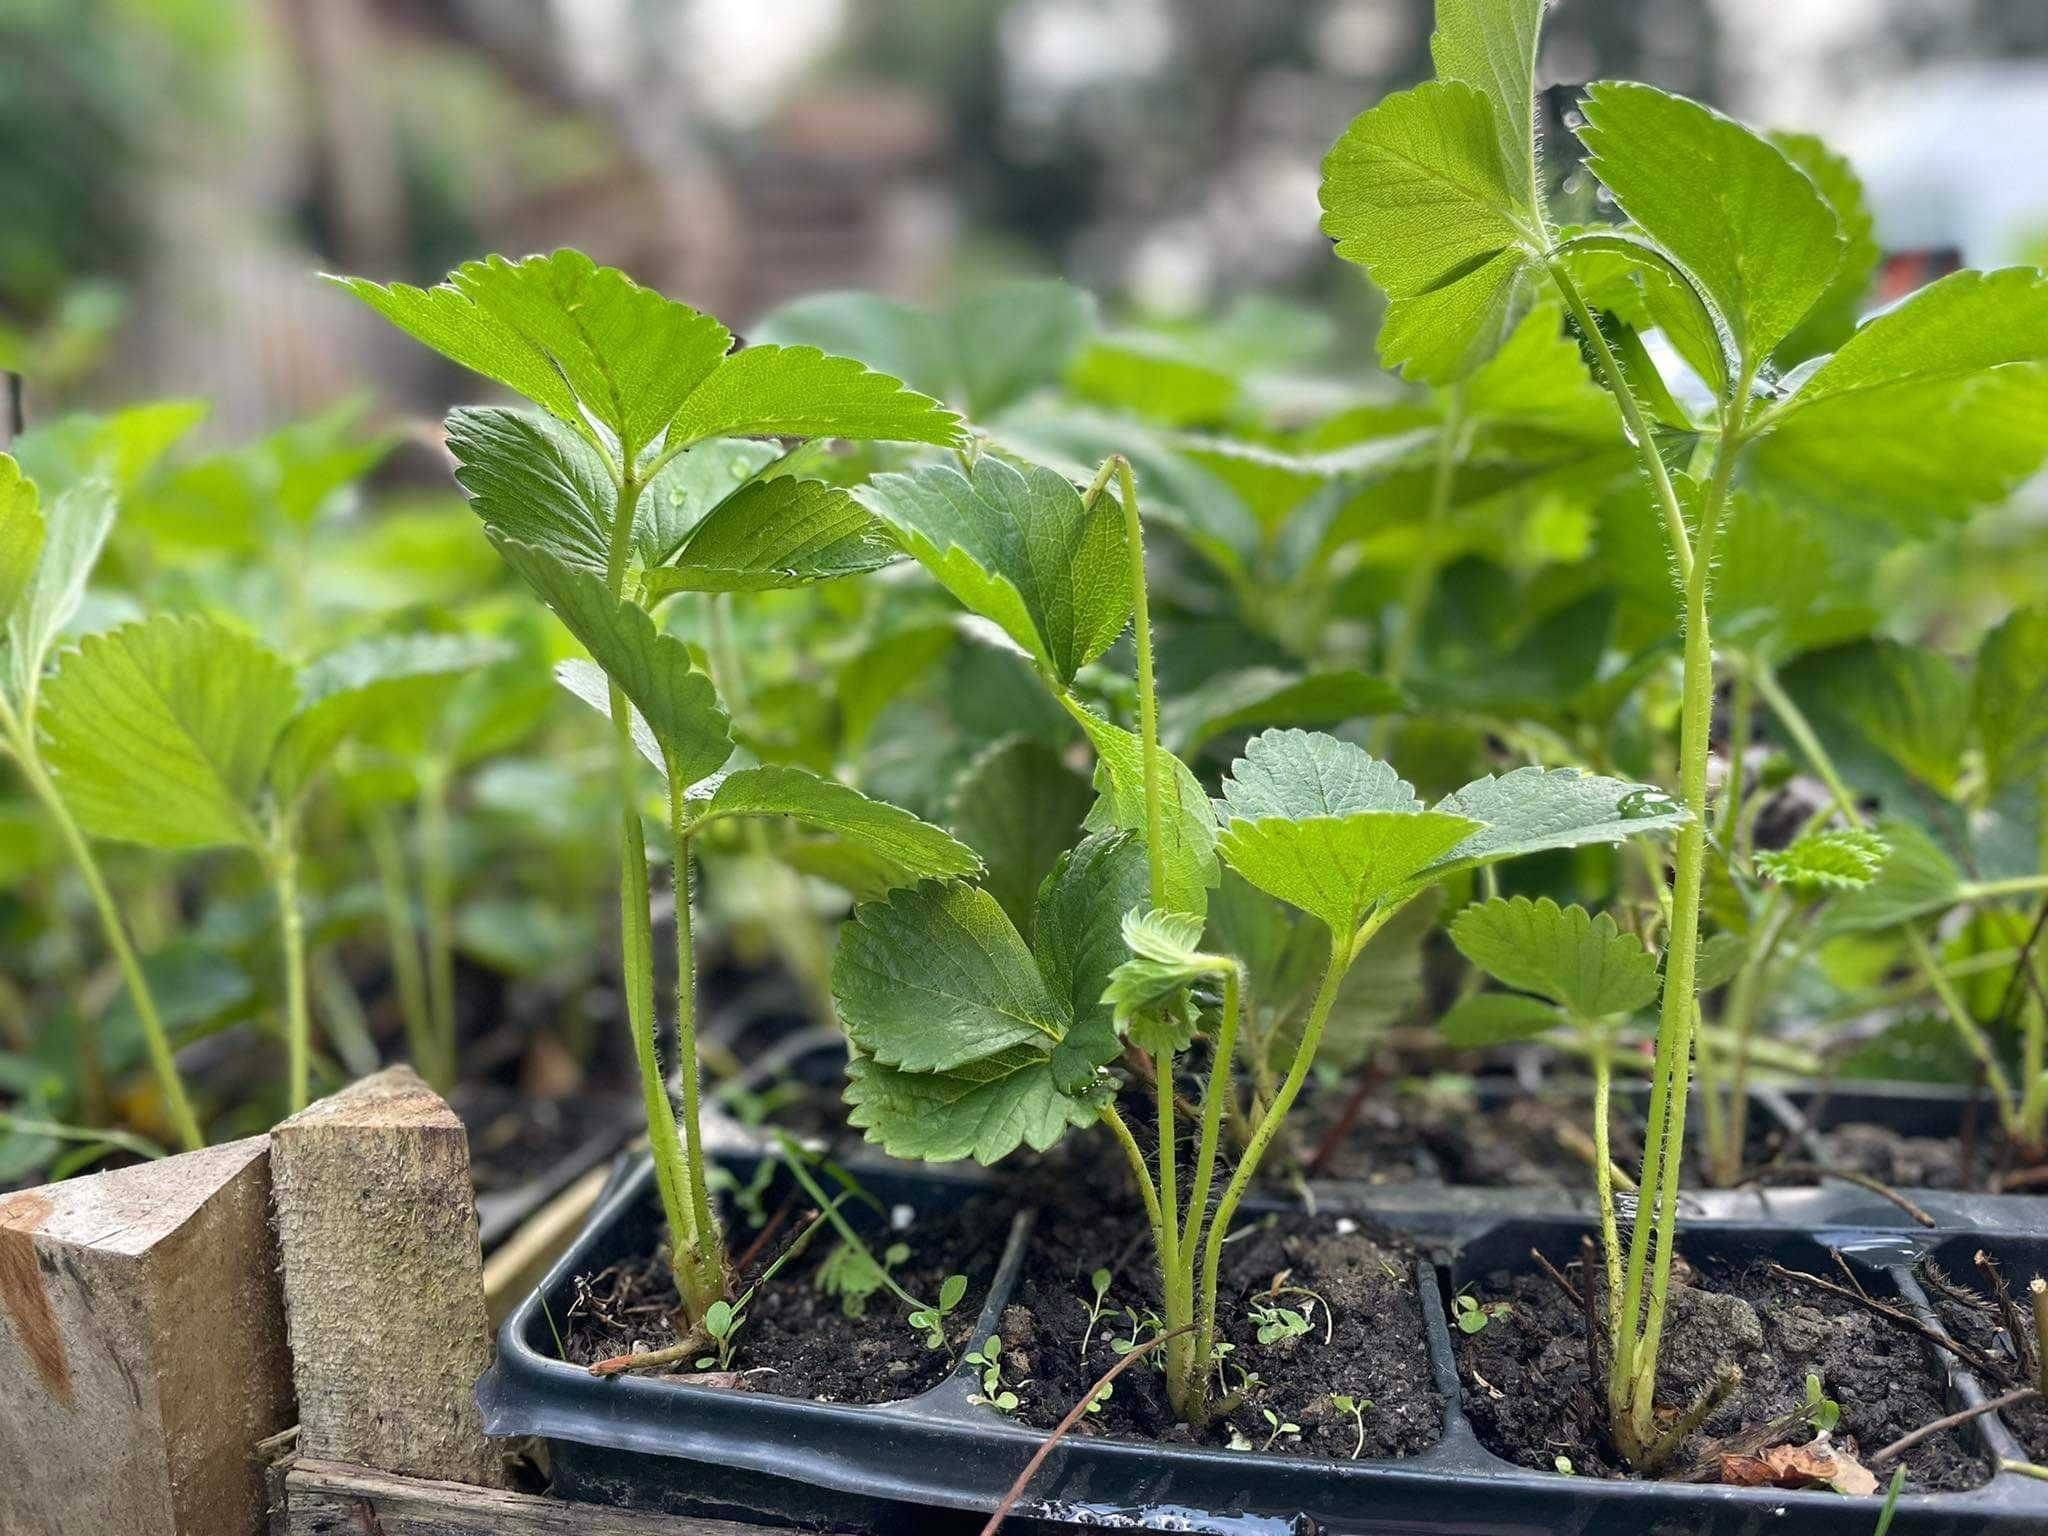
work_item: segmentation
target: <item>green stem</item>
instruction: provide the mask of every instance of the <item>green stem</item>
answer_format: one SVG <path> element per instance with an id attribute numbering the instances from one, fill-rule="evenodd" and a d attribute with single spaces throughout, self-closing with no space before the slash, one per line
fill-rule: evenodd
<path id="1" fill-rule="evenodd" d="M 1230 1067 L 1238 1031 L 1241 1011 L 1242 969 L 1233 963 L 1223 972 L 1224 990 L 1221 1021 L 1214 1047 L 1210 1077 L 1205 1088 L 1202 1126 L 1181 1244 L 1182 1253 L 1193 1255 L 1200 1239 L 1217 1155 L 1224 1102 L 1229 1097 Z"/>
<path id="2" fill-rule="evenodd" d="M 1595 1028 L 1586 1032 L 1593 1071 L 1593 1136 L 1595 1152 L 1596 1193 L 1602 1228 L 1603 1256 L 1606 1267 L 1609 1347 L 1611 1355 L 1616 1346 L 1622 1315 L 1617 1303 L 1622 1289 L 1622 1265 L 1614 1193 L 1614 1171 L 1611 1151 L 1610 1110 L 1612 1062 L 1610 1038 L 1603 1029 Z"/>
<path id="3" fill-rule="evenodd" d="M 287 1006 L 286 1029 L 290 1110 L 295 1113 L 310 1101 L 311 1032 L 306 969 L 304 922 L 300 898 L 296 830 L 286 812 L 274 808 L 265 858 L 272 881 L 279 917 L 280 946 L 285 973 Z"/>
<path id="4" fill-rule="evenodd" d="M 1287 1074 L 1269 1110 L 1259 1122 L 1220 1199 L 1204 1243 L 1199 1303 L 1199 1325 L 1194 1358 L 1203 1363 L 1213 1358 L 1216 1304 L 1222 1246 L 1237 1208 L 1262 1159 L 1299 1092 L 1315 1056 L 1322 1033 L 1358 946 L 1350 936 L 1332 930 L 1330 955 L 1325 974 L 1303 1028 L 1301 1040 Z M 1376 914 L 1360 932 L 1366 938 L 1398 910 L 1398 906 Z"/>
<path id="5" fill-rule="evenodd" d="M 1103 1110 L 1102 1121 L 1109 1126 L 1129 1162 L 1157 1247 L 1163 1249 L 1163 1222 L 1160 1205 L 1151 1170 L 1133 1134 L 1112 1102 Z"/>
<path id="6" fill-rule="evenodd" d="M 705 1282 L 715 1281 L 722 1295 L 726 1280 L 722 1240 L 710 1205 L 701 1138 L 700 1115 L 700 1077 L 695 1026 L 695 980 L 687 794 L 673 763 L 669 772 L 677 967 L 676 998 L 677 1058 L 683 1104 L 682 1123 L 685 1145 L 684 1175 L 687 1179 L 697 1232 L 697 1261 Z"/>
<path id="7" fill-rule="evenodd" d="M 445 1093 L 451 1085 L 439 1077 L 442 1063 L 434 1030 L 411 897 L 407 888 L 403 842 L 389 809 L 379 804 L 368 809 L 363 816 L 364 832 L 379 886 L 390 961 L 411 1055 L 419 1071 L 437 1091 Z"/>
<path id="8" fill-rule="evenodd" d="M 1745 1154 L 1749 1106 L 1748 1089 L 1753 1059 L 1754 1038 L 1764 983 L 1794 909 L 1784 898 L 1782 886 L 1773 888 L 1759 923 L 1756 938 L 1730 990 L 1726 1006 L 1735 1034 L 1725 1140 L 1712 1145 L 1715 1183 L 1728 1188 L 1740 1178 Z"/>
<path id="9" fill-rule="evenodd" d="M 449 778 L 445 764 L 430 763 L 422 777 L 419 816 L 422 887 L 430 1005 L 435 1049 L 433 1070 L 451 1087 L 455 1077 L 456 1037 L 454 935 L 454 878 L 449 805 Z"/>
<path id="10" fill-rule="evenodd" d="M 0 728 L 31 790 L 59 830 L 60 836 L 84 883 L 139 1020 L 144 1042 L 173 1130 L 185 1150 L 197 1150 L 206 1144 L 151 988 L 87 838 L 43 768 L 29 735 L 0 697 Z"/>

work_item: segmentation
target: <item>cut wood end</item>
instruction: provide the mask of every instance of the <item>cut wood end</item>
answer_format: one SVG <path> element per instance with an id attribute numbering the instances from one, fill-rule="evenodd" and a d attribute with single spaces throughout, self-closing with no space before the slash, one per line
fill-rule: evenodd
<path id="1" fill-rule="evenodd" d="M 243 1168 L 266 1155 L 270 1138 L 257 1136 L 188 1153 L 20 1191 L 0 1198 L 0 1228 L 33 1234 L 45 1241 L 87 1247 L 104 1254 L 142 1255 L 183 1227 Z"/>
<path id="2" fill-rule="evenodd" d="M 320 1129 L 329 1126 L 379 1126 L 461 1130 L 461 1122 L 449 1105 L 424 1082 L 410 1066 L 401 1064 L 382 1070 L 306 1107 L 278 1125 L 278 1133 Z"/>

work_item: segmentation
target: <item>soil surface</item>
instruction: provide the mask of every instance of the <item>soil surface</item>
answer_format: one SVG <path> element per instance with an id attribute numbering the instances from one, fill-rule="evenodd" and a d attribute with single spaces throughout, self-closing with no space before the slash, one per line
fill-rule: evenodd
<path id="1" fill-rule="evenodd" d="M 1673 1278 L 1659 1378 L 1659 1404 L 1689 1405 L 1728 1362 L 1742 1369 L 1742 1382 L 1672 1462 L 1673 1476 L 1712 1460 L 1714 1442 L 1798 1411 L 1811 1372 L 1842 1410 L 1835 1441 L 1871 1452 L 1947 1413 L 1942 1386 L 1918 1338 L 1856 1305 L 1760 1271 L 1689 1270 Z M 1583 1309 L 1541 1274 L 1494 1272 L 1473 1293 L 1483 1302 L 1506 1300 L 1511 1309 L 1474 1334 L 1455 1334 L 1465 1409 L 1484 1445 L 1524 1467 L 1552 1470 L 1559 1455 L 1569 1457 L 1576 1475 L 1631 1476 L 1609 1447 L 1605 1433 L 1604 1380 L 1589 1392 Z M 1906 1452 L 1910 1491 L 1965 1490 L 1987 1481 L 1991 1468 L 1966 1433 L 1950 1431 Z M 1576 1263 L 1566 1272 L 1576 1285 L 1583 1283 Z"/>
<path id="2" fill-rule="evenodd" d="M 1377 1184 L 1417 1182 L 1492 1188 L 1592 1189 L 1589 1097 L 1525 1096 L 1483 1106 L 1471 1100 L 1389 1087 L 1370 1099 L 1323 1165 L 1322 1176 Z M 1641 1127 L 1627 1104 L 1614 1104 L 1613 1156 L 1631 1171 L 1641 1160 Z M 1782 1129 L 1753 1109 L 1746 1128 L 1749 1166 L 1767 1162 L 1777 1153 Z M 1298 1139 L 1306 1154 L 1317 1146 L 1343 1106 L 1328 1096 L 1310 1108 Z M 1687 1138 L 1687 1187 L 1702 1187 L 1701 1137 Z"/>
<path id="3" fill-rule="evenodd" d="M 1011 1227 L 1014 1205 L 991 1194 L 976 1197 L 957 1207 L 917 1214 L 906 1229 L 860 1234 L 878 1259 L 891 1244 L 902 1243 L 911 1251 L 889 1271 L 909 1294 L 933 1301 L 946 1277 L 959 1272 L 970 1277 L 967 1293 L 948 1318 L 946 1348 L 932 1350 L 906 1320 L 908 1309 L 885 1289 L 871 1293 L 858 1314 L 849 1314 L 841 1298 L 819 1285 L 820 1272 L 841 1244 L 829 1226 L 820 1230 L 800 1256 L 778 1273 L 749 1303 L 730 1366 L 736 1388 L 824 1402 L 869 1404 L 896 1401 L 927 1391 L 945 1378 L 970 1340 Z M 663 1349 L 679 1341 L 669 1318 L 679 1302 L 665 1253 L 645 1256 L 576 1279 L 576 1298 L 563 1321 L 566 1359 L 583 1365 L 640 1349 Z M 796 1211 L 743 1265 L 742 1293 L 787 1245 L 801 1209 Z M 728 1239 L 737 1256 L 745 1254 L 757 1235 L 740 1219 L 729 1223 Z M 666 1374 L 685 1379 L 696 1372 L 687 1367 Z"/>
<path id="4" fill-rule="evenodd" d="M 454 1106 L 468 1131 L 473 1177 L 478 1194 L 491 1194 L 553 1173 L 560 1163 L 601 1135 L 615 1131 L 621 1145 L 631 1130 L 638 1105 L 615 1096 L 585 1095 L 562 1098 L 537 1098 L 489 1085 L 465 1084 L 455 1094 Z"/>
<path id="5" fill-rule="evenodd" d="M 1142 1438 L 1169 1443 L 1249 1446 L 1278 1453 L 1335 1458 L 1401 1457 L 1430 1447 L 1442 1433 L 1442 1401 L 1431 1381 L 1411 1251 L 1396 1238 L 1346 1218 L 1289 1214 L 1240 1220 L 1239 1235 L 1225 1246 L 1218 1295 L 1218 1330 L 1231 1345 L 1225 1372 L 1234 1386 L 1242 1369 L 1256 1373 L 1261 1383 L 1239 1409 L 1201 1435 L 1175 1420 L 1166 1403 L 1163 1374 L 1148 1358 L 1118 1376 L 1108 1402 L 1077 1424 L 1074 1433 Z M 1159 1291 L 1149 1232 L 1138 1212 L 1127 1204 L 1085 1216 L 1042 1215 L 1013 1301 L 1002 1314 L 1006 1385 L 1021 1379 L 1017 1418 L 1040 1429 L 1051 1429 L 1119 1358 L 1112 1341 L 1134 1337 L 1133 1320 L 1158 1307 Z M 1309 1323 L 1308 1332 L 1261 1344 L 1253 1305 L 1274 1304 L 1297 1312 Z M 1112 1270 L 1106 1305 L 1090 1330 L 1091 1274 L 1100 1267 Z M 1362 1424 L 1333 1404 L 1332 1394 L 1353 1396 L 1363 1409 Z M 1297 1429 L 1275 1435 L 1275 1423 Z"/>
<path id="6" fill-rule="evenodd" d="M 1986 1299 L 1983 1286 L 1968 1283 L 1973 1277 L 1936 1273 L 1931 1276 L 1923 1266 L 1919 1275 L 1945 1328 L 1957 1340 L 2009 1365 L 2014 1361 L 2011 1344 L 1995 1306 Z M 2001 1418 L 2036 1462 L 2048 1461 L 2048 1402 L 2038 1398 L 2000 1411 Z M 2026 1283 L 2033 1275 L 2024 1270 L 2005 1276 L 2021 1314 L 2021 1327 L 2028 1327 Z M 2008 1380 L 1983 1382 L 1986 1392 L 1995 1396 L 2025 1384 L 2016 1366 Z"/>
<path id="7" fill-rule="evenodd" d="M 1850 1122 L 1820 1133 L 1818 1138 L 1826 1160 L 1835 1167 L 1860 1174 L 1897 1189 L 1957 1190 L 1982 1187 L 1983 1170 L 1964 1167 L 1963 1150 L 1957 1138 L 1908 1136 L 1876 1123 Z"/>

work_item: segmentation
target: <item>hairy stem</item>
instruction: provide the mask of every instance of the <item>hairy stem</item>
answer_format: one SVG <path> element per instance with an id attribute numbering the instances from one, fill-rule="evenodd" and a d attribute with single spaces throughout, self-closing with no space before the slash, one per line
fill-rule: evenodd
<path id="1" fill-rule="evenodd" d="M 675 916 L 677 1067 L 683 1101 L 682 1128 L 685 1145 L 684 1175 L 688 1185 L 697 1236 L 696 1259 L 702 1284 L 715 1283 L 721 1295 L 726 1286 L 724 1251 L 716 1218 L 710 1206 L 701 1139 L 700 1113 L 700 1081 L 695 1022 L 695 979 L 688 823 L 685 789 L 673 763 L 668 774 Z"/>
<path id="2" fill-rule="evenodd" d="M 273 811 L 270 839 L 266 857 L 279 914 L 281 951 L 285 974 L 287 1006 L 286 1029 L 290 1110 L 296 1112 L 309 1102 L 311 1037 L 303 915 L 299 893 L 296 831 L 283 811 Z"/>
<path id="3" fill-rule="evenodd" d="M 1614 1191 L 1615 1178 L 1611 1151 L 1610 1110 L 1612 1064 L 1610 1040 L 1604 1029 L 1592 1029 L 1589 1040 L 1593 1077 L 1593 1130 L 1596 1194 L 1600 1215 L 1607 1290 L 1609 1349 L 1611 1359 L 1621 1324 L 1621 1312 L 1618 1303 L 1622 1288 L 1622 1265 Z"/>
<path id="4" fill-rule="evenodd" d="M 0 697 L 0 727 L 30 789 L 58 829 L 62 841 L 87 890 L 108 947 L 113 954 L 141 1026 L 145 1046 L 173 1130 L 186 1151 L 202 1148 L 205 1142 L 151 988 L 89 842 L 43 768 L 28 735 Z"/>
<path id="5" fill-rule="evenodd" d="M 411 1056 L 422 1076 L 439 1092 L 446 1093 L 451 1085 L 441 1075 L 444 1065 L 434 1027 L 411 896 L 407 886 L 403 842 L 389 808 L 377 804 L 363 814 L 363 828 L 381 894 L 387 948 Z"/>

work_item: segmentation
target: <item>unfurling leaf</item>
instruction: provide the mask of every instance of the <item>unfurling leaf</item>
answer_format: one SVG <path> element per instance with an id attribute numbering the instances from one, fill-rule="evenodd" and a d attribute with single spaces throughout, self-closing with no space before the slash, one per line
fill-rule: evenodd
<path id="1" fill-rule="evenodd" d="M 261 845 L 264 836 L 252 808 L 280 734 L 299 704 L 298 688 L 291 667 L 257 640 L 211 620 L 161 616 L 84 640 L 77 650 L 67 652 L 47 685 L 42 717 L 46 740 L 45 757 L 65 801 L 88 832 L 163 849 Z"/>
<path id="2" fill-rule="evenodd" d="M 51 650 L 77 611 L 114 519 L 116 499 L 106 481 L 92 480 L 70 487 L 44 508 L 40 555 L 31 574 L 17 592 L 6 622 L 7 663 L 13 696 L 19 706 L 35 697 Z"/>
<path id="3" fill-rule="evenodd" d="M 1593 915 L 1577 905 L 1562 908 L 1547 898 L 1537 900 L 1494 898 L 1466 909 L 1449 926 L 1453 941 L 1470 962 L 1507 986 L 1548 999 L 1580 1019 L 1590 1020 L 1636 1012 L 1656 1001 L 1660 988 L 1657 959 L 1634 934 L 1621 932 L 1608 914 Z"/>
<path id="4" fill-rule="evenodd" d="M 1874 881 L 1890 854 L 1889 844 L 1876 833 L 1854 830 L 1829 830 L 1806 833 L 1783 849 L 1758 852 L 1755 861 L 1759 873 L 1777 883 L 1791 886 L 1809 895 L 1830 891 L 1861 889 Z"/>
<path id="5" fill-rule="evenodd" d="M 38 497 L 34 483 L 23 477 L 14 458 L 0 453 L 0 625 L 4 625 L 33 578 L 44 539 L 44 522 L 37 508 Z"/>
<path id="6" fill-rule="evenodd" d="M 1201 951 L 1204 920 L 1191 914 L 1152 909 L 1127 913 L 1122 922 L 1122 937 L 1132 956 L 1113 971 L 1102 999 L 1111 1006 L 1117 1027 L 1137 1048 L 1149 1054 L 1185 1051 L 1196 1030 L 1197 1015 L 1187 991 L 1201 979 L 1222 974 L 1236 962 Z"/>
<path id="7" fill-rule="evenodd" d="M 970 610 L 997 624 L 1062 686 L 1113 643 L 1129 618 L 1131 599 L 1121 509 L 1107 493 L 1088 508 L 1076 487 L 1058 472 L 1038 466 L 1025 471 L 986 454 L 973 465 L 972 479 L 949 466 L 931 465 L 907 474 L 880 475 L 855 494 L 895 535 L 898 541 Z"/>

